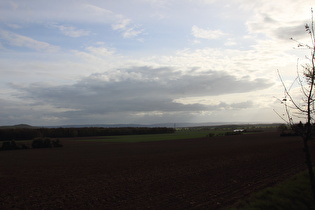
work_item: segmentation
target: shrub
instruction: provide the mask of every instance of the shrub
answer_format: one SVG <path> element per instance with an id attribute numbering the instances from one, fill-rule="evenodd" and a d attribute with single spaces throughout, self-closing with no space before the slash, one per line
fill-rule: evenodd
<path id="1" fill-rule="evenodd" d="M 28 148 L 30 147 L 25 144 L 21 144 L 20 149 L 30 149 Z"/>
<path id="2" fill-rule="evenodd" d="M 57 140 L 52 140 L 52 143 L 53 147 L 62 147 L 63 146 L 60 141 L 59 139 L 55 139 Z"/>
<path id="3" fill-rule="evenodd" d="M 208 137 L 212 137 L 216 135 L 214 133 L 210 133 L 209 132 Z"/>
<path id="4" fill-rule="evenodd" d="M 236 135 L 241 135 L 244 133 L 240 132 L 227 132 L 226 131 L 225 136 Z"/>
<path id="5" fill-rule="evenodd" d="M 15 141 L 6 141 L 2 143 L 2 145 L 1 149 L 4 150 L 13 150 L 18 149 L 16 144 Z"/>
<path id="6" fill-rule="evenodd" d="M 32 148 L 50 148 L 52 147 L 52 143 L 50 139 L 44 138 L 46 139 L 37 138 L 39 139 L 34 139 L 32 143 Z"/>
<path id="7" fill-rule="evenodd" d="M 11 141 L 6 141 L 2 143 L 1 151 L 2 150 L 11 150 L 24 149 L 28 149 L 29 147 L 27 145 L 23 144 L 15 144 L 17 143 L 13 140 Z"/>
<path id="8" fill-rule="evenodd" d="M 49 138 L 36 138 L 38 139 L 34 139 L 32 143 L 32 148 L 46 148 L 57 147 L 61 147 L 63 146 L 59 140 L 60 139 L 53 140 L 47 139 Z"/>
<path id="9" fill-rule="evenodd" d="M 287 130 L 280 133 L 281 138 L 282 137 L 288 137 L 295 136 L 299 136 L 299 134 L 291 130 Z"/>

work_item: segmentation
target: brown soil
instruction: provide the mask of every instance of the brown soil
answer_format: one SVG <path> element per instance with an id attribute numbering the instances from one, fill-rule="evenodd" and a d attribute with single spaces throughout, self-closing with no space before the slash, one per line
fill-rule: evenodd
<path id="1" fill-rule="evenodd" d="M 223 137 L 217 137 L 206 139 L 195 139 L 140 143 L 122 143 L 84 142 L 72 140 L 63 140 L 64 148 L 22 150 L 16 151 L 0 151 L 0 209 L 164 209 L 217 209 L 228 206 L 256 191 L 275 184 L 305 169 L 304 158 L 301 140 L 297 137 L 280 138 L 277 133 L 258 133 L 257 134 Z"/>

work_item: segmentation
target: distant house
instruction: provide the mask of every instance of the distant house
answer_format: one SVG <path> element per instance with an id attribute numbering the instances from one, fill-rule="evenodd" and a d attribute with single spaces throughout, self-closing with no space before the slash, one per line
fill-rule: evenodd
<path id="1" fill-rule="evenodd" d="M 246 130 L 242 129 L 237 129 L 233 130 L 233 132 L 244 132 Z"/>

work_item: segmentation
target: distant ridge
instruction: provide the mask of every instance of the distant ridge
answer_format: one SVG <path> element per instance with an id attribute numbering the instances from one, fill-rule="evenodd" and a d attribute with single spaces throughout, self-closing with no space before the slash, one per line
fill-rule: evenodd
<path id="1" fill-rule="evenodd" d="M 66 128 L 70 128 L 89 127 L 103 127 L 107 128 L 120 127 L 190 127 L 207 126 L 224 125 L 230 123 L 161 123 L 157 124 L 93 124 L 75 125 L 69 125 L 51 126 L 45 126 L 43 127 L 52 128 L 60 128 L 58 127 Z"/>
<path id="2" fill-rule="evenodd" d="M 256 123 L 236 122 L 206 122 L 204 123 L 169 123 L 149 124 L 94 124 L 74 125 L 69 125 L 49 126 L 44 126 L 42 127 L 51 128 L 71 128 L 92 127 L 102 127 L 106 128 L 121 127 L 173 127 L 177 128 L 194 127 L 215 126 L 236 125 L 244 125 L 242 126 L 251 125 L 279 125 L 284 123 Z"/>
<path id="3" fill-rule="evenodd" d="M 0 126 L 0 129 L 19 129 L 23 128 L 30 129 L 37 128 L 37 127 L 26 124 L 16 124 L 18 125 L 13 125 L 9 126 L 11 125 L 7 126 Z"/>
<path id="4" fill-rule="evenodd" d="M 33 126 L 26 124 L 21 124 L 5 126 L 0 126 L 0 129 L 21 129 L 21 128 L 25 129 L 46 128 L 74 128 L 93 127 L 113 128 L 116 127 L 161 127 L 178 128 L 199 127 L 223 126 L 231 125 L 236 126 L 244 126 L 257 125 L 255 126 L 264 125 L 279 125 L 284 123 L 270 123 L 252 122 L 248 123 L 244 122 L 205 122 L 203 123 L 170 123 L 148 124 L 93 124 L 71 125 L 67 125 L 45 126 Z"/>

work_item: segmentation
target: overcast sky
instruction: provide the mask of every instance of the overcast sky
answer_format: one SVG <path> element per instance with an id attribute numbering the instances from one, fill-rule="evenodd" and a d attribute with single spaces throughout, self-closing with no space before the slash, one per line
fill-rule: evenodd
<path id="1" fill-rule="evenodd" d="M 282 114 L 281 105 L 277 99 L 284 95 L 277 73 L 278 69 L 287 83 L 294 78 L 298 57 L 301 63 L 308 51 L 295 48 L 298 44 L 290 40 L 291 36 L 300 41 L 307 41 L 308 36 L 304 29 L 305 23 L 310 23 L 311 9 L 315 4 L 313 0 L 131 0 L 53 0 L 0 0 L 0 125 L 8 125 L 24 123 L 35 125 L 52 125 L 114 123 L 136 123 L 145 124 L 156 123 L 205 122 L 282 122 L 273 109 Z"/>

